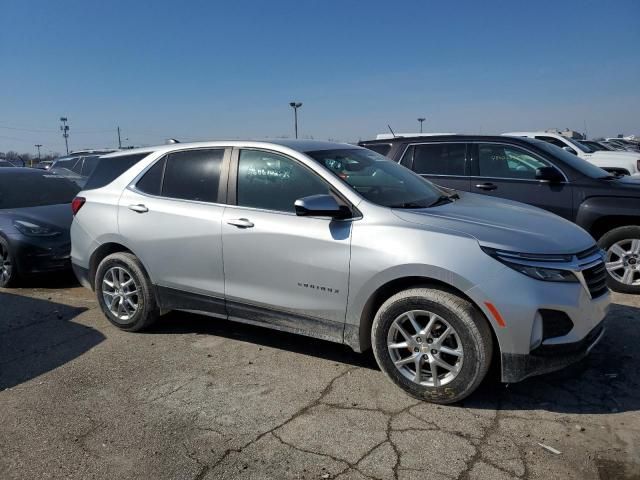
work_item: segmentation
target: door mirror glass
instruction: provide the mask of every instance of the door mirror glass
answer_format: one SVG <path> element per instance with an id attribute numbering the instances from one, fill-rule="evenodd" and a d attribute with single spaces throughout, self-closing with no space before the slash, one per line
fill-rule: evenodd
<path id="1" fill-rule="evenodd" d="M 331 195 L 327 194 L 320 194 L 301 198 L 295 201 L 295 211 L 297 216 L 306 216 L 329 217 L 339 219 L 349 218 L 351 216 L 351 212 L 348 207 L 339 205 L 335 198 Z"/>
<path id="2" fill-rule="evenodd" d="M 556 183 L 564 181 L 563 175 L 555 167 L 545 166 L 546 167 L 541 167 L 536 170 L 536 180 L 544 181 L 552 183 Z"/>
<path id="3" fill-rule="evenodd" d="M 566 151 L 575 155 L 578 153 L 572 148 L 568 146 L 563 146 L 562 148 Z"/>

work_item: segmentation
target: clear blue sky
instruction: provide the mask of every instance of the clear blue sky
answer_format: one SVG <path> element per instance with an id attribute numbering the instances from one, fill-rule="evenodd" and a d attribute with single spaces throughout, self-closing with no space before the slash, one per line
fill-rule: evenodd
<path id="1" fill-rule="evenodd" d="M 128 144 L 154 144 L 172 136 L 180 139 L 257 138 L 292 135 L 292 112 L 287 102 L 295 99 L 305 103 L 300 111 L 300 135 L 349 141 L 373 137 L 390 123 L 396 131 L 416 131 L 418 117 L 426 115 L 425 130 L 492 133 L 518 129 L 571 128 L 583 130 L 585 120 L 589 135 L 640 134 L 640 1 L 579 0 L 514 2 L 374 1 L 193 1 L 3 0 L 0 12 L 0 150 L 34 151 L 33 143 L 43 143 L 45 150 L 61 151 L 64 145 L 58 129 L 60 115 L 70 118 L 71 148 L 112 146 L 116 143 L 115 126 L 120 125 Z"/>

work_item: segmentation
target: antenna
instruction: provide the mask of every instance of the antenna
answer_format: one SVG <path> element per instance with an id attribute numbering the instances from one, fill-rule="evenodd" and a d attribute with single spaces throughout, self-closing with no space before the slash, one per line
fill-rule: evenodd
<path id="1" fill-rule="evenodd" d="M 387 125 L 389 130 L 390 130 L 390 131 L 394 138 L 397 137 L 390 125 Z"/>

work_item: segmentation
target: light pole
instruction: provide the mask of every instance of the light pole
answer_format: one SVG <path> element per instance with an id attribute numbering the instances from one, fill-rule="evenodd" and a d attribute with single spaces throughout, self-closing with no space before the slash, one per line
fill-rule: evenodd
<path id="1" fill-rule="evenodd" d="M 67 155 L 69 154 L 68 141 L 69 133 L 69 126 L 67 125 L 67 121 L 68 121 L 67 117 L 60 117 L 60 121 L 62 122 L 60 129 L 65 140 L 66 151 Z"/>
<path id="2" fill-rule="evenodd" d="M 427 119 L 422 117 L 417 119 L 420 124 L 420 133 L 423 133 L 423 122 Z"/>
<path id="3" fill-rule="evenodd" d="M 297 140 L 298 136 L 298 128 L 297 113 L 297 109 L 301 107 L 302 106 L 302 102 L 297 102 L 293 101 L 295 102 L 290 102 L 289 105 L 293 108 L 294 112 L 294 119 L 295 137 Z"/>
<path id="4" fill-rule="evenodd" d="M 40 149 L 43 145 L 41 144 L 35 144 L 34 146 L 37 148 L 38 152 L 38 159 L 40 163 L 41 157 Z"/>

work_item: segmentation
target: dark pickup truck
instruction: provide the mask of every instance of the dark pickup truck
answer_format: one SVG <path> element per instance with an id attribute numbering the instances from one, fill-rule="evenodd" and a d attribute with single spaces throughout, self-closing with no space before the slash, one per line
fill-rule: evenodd
<path id="1" fill-rule="evenodd" d="M 474 135 L 439 135 L 435 136 L 398 137 L 382 140 L 363 141 L 358 144 L 380 153 L 412 170 L 436 184 L 448 188 L 523 202 L 545 209 L 576 223 L 591 234 L 606 253 L 606 265 L 609 287 L 618 292 L 640 294 L 640 178 L 615 176 L 560 148 L 539 140 L 517 137 Z"/>

